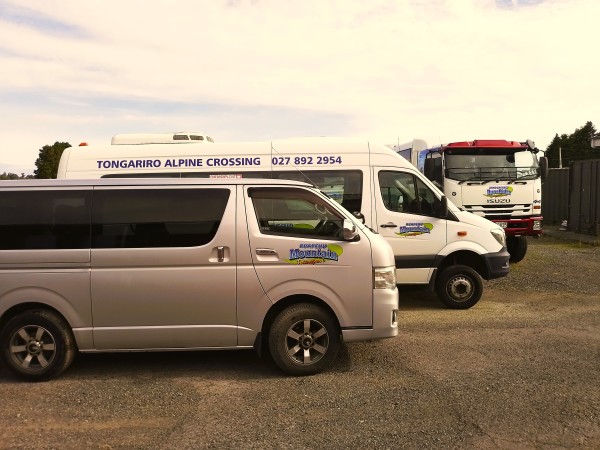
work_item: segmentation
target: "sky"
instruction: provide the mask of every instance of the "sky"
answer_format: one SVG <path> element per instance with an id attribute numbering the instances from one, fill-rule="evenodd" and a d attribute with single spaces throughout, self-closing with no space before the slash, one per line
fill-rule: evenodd
<path id="1" fill-rule="evenodd" d="M 556 134 L 569 134 L 589 121 L 600 127 L 600 65 L 598 29 L 599 0 L 161 0 L 0 0 L 0 172 L 32 174 L 40 148 L 55 142 L 109 144 L 113 134 L 193 131 L 211 135 L 216 142 L 265 140 L 310 136 L 350 137 L 389 144 L 403 143 L 419 137 L 432 144 L 478 139 L 532 140 L 544 150 Z"/>

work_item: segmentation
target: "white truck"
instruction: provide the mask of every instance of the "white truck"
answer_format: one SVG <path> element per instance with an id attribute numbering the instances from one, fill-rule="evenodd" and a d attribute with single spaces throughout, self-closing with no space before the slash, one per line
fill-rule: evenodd
<path id="1" fill-rule="evenodd" d="M 547 158 L 538 155 L 539 151 L 531 140 L 523 142 L 500 140 L 477 140 L 450 143 L 430 148 L 424 140 L 415 139 L 407 143 L 389 146 L 395 151 L 409 161 L 438 186 L 453 203 L 461 209 L 493 221 L 505 230 L 510 261 L 516 263 L 523 259 L 527 250 L 527 236 L 537 237 L 542 234 L 541 184 L 546 176 L 548 167 Z"/>
<path id="2" fill-rule="evenodd" d="M 187 178 L 266 178 L 305 181 L 316 186 L 383 236 L 394 250 L 397 282 L 401 284 L 426 285 L 435 290 L 447 307 L 460 309 L 469 308 L 478 302 L 483 292 L 483 280 L 506 276 L 509 271 L 509 255 L 506 249 L 505 234 L 501 227 L 481 217 L 461 211 L 410 163 L 385 146 L 365 141 L 331 138 L 300 138 L 261 142 L 240 142 L 178 145 L 168 144 L 136 145 L 111 145 L 67 148 L 62 155 L 58 171 L 58 178 L 155 178 L 159 177 L 180 178 L 182 182 Z M 325 222 L 318 227 L 330 226 Z"/>

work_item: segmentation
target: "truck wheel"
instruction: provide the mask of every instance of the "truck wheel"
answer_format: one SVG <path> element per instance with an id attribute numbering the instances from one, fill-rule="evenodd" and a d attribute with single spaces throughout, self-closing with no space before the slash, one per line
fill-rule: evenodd
<path id="1" fill-rule="evenodd" d="M 483 291 L 483 282 L 481 276 L 473 269 L 467 266 L 460 265 L 451 266 L 443 270 L 438 276 L 436 280 L 436 292 L 443 303 L 448 307 L 454 309 L 467 309 L 475 305 L 481 298 Z"/>
<path id="2" fill-rule="evenodd" d="M 44 381 L 56 377 L 66 369 L 73 361 L 76 349 L 75 342 L 70 327 L 61 317 L 54 313 L 46 310 L 30 310 L 22 313 L 9 320 L 0 333 L 0 356 L 9 370 L 19 377 L 28 381 Z"/>
<path id="3" fill-rule="evenodd" d="M 341 344 L 340 333 L 336 322 L 331 315 L 322 308 L 312 304 L 305 303 L 294 305 L 282 311 L 275 319 L 269 331 L 269 347 L 272 358 L 279 368 L 291 375 L 312 375 L 320 372 L 330 365 L 336 357 Z"/>
<path id="4" fill-rule="evenodd" d="M 526 236 L 508 236 L 507 239 L 507 250 L 510 255 L 510 262 L 515 263 L 520 262 L 524 258 L 527 251 L 528 245 L 527 241 Z"/>

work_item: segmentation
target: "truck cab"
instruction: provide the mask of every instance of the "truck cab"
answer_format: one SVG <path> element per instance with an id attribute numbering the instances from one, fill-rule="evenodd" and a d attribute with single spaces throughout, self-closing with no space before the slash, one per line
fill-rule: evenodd
<path id="1" fill-rule="evenodd" d="M 406 158 L 439 187 L 451 201 L 461 209 L 493 221 L 505 230 L 508 250 L 511 256 L 511 262 L 517 262 L 523 259 L 527 250 L 527 236 L 537 237 L 542 233 L 541 184 L 547 173 L 547 158 L 538 155 L 539 151 L 531 140 L 523 142 L 500 140 L 480 140 L 456 142 L 429 148 L 423 140 L 413 140 L 410 146 L 406 144 L 393 147 L 397 152 Z"/>

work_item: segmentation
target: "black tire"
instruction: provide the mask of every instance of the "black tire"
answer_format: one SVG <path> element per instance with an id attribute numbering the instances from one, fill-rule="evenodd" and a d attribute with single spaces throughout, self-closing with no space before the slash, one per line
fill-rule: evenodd
<path id="1" fill-rule="evenodd" d="M 443 270 L 436 278 L 436 292 L 443 303 L 448 307 L 454 309 L 467 309 L 475 305 L 481 298 L 483 291 L 483 281 L 480 275 L 473 269 L 467 266 L 460 265 L 451 266 Z"/>
<path id="2" fill-rule="evenodd" d="M 340 331 L 334 318 L 321 307 L 307 303 L 294 305 L 282 311 L 274 320 L 269 331 L 269 349 L 273 360 L 280 369 L 291 375 L 299 376 L 319 373 L 329 366 L 335 359 L 341 345 Z"/>
<path id="3" fill-rule="evenodd" d="M 71 329 L 62 317 L 51 311 L 38 309 L 23 312 L 9 320 L 0 332 L 0 357 L 10 371 L 19 377 L 28 381 L 45 381 L 58 376 L 72 363 L 76 352 L 75 341 Z"/>
<path id="4" fill-rule="evenodd" d="M 509 261 L 512 263 L 517 263 L 524 259 L 528 248 L 528 244 L 526 236 L 508 236 L 507 239 L 507 250 L 510 255 Z"/>

